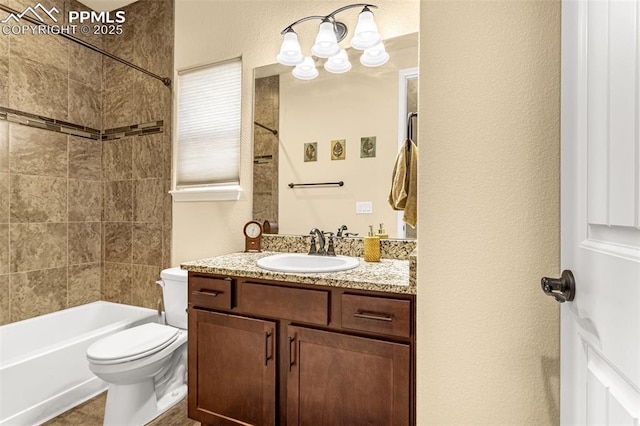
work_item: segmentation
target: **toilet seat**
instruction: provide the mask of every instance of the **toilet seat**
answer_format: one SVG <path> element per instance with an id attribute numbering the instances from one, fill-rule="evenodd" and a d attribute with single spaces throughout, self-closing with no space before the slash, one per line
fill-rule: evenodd
<path id="1" fill-rule="evenodd" d="M 149 356 L 160 351 L 173 343 L 178 337 L 179 329 L 169 326 L 153 323 L 148 323 L 121 331 L 92 344 L 87 351 L 87 357 L 92 363 L 102 365 L 117 364 L 132 361 Z"/>

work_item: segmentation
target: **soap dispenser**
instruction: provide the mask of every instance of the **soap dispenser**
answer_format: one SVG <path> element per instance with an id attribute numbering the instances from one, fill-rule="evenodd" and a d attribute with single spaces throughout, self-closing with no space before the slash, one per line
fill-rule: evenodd
<path id="1" fill-rule="evenodd" d="M 373 229 L 373 225 L 369 225 L 370 231 L 369 229 L 368 236 L 364 237 L 364 260 L 368 262 L 376 262 L 380 261 L 380 237 L 374 234 Z"/>
<path id="2" fill-rule="evenodd" d="M 383 225 L 383 223 L 380 223 L 379 226 L 378 237 L 381 239 L 385 238 L 389 238 L 388 232 L 387 234 L 385 231 Z"/>

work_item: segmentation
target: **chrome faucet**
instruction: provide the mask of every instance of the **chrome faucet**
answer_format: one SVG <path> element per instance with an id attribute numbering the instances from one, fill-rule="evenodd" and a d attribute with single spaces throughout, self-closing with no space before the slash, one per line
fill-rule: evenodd
<path id="1" fill-rule="evenodd" d="M 310 232 L 311 238 L 311 248 L 309 254 L 326 255 L 325 244 L 325 237 L 323 232 L 317 228 L 313 228 Z M 316 236 L 320 245 L 319 250 L 316 250 L 315 241 Z"/>
<path id="2" fill-rule="evenodd" d="M 337 235 L 335 236 L 339 238 L 343 236 L 343 232 L 348 229 L 346 225 L 341 225 L 336 234 Z"/>

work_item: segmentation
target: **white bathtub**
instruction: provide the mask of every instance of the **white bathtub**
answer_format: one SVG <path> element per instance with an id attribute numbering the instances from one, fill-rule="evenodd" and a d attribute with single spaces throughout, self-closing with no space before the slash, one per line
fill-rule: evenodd
<path id="1" fill-rule="evenodd" d="M 120 330 L 144 323 L 159 321 L 156 310 L 100 301 L 6 325 L 0 327 L 0 426 L 19 426 L 40 424 L 52 418 L 107 389 L 107 385 L 90 371 L 86 359 L 86 350 L 94 341 Z"/>

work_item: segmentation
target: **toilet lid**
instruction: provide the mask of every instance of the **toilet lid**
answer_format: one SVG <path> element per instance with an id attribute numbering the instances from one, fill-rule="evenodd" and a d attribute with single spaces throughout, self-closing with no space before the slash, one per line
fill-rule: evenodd
<path id="1" fill-rule="evenodd" d="M 169 345 L 178 338 L 179 329 L 169 326 L 153 323 L 148 323 L 128 329 L 116 333 L 94 343 L 87 349 L 87 357 L 93 361 L 100 363 L 104 363 L 123 362 L 135 360 L 152 354 L 159 351 Z"/>

